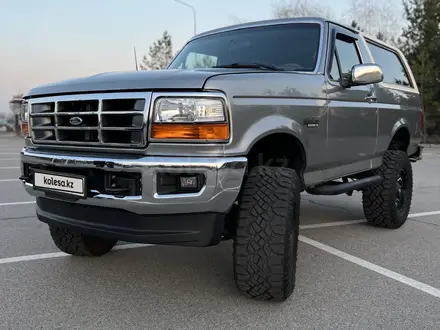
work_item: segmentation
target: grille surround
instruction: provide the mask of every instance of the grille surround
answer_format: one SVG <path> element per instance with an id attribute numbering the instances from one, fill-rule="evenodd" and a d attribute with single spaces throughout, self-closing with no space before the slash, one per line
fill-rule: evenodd
<path id="1" fill-rule="evenodd" d="M 141 149 L 147 146 L 149 111 L 152 96 L 152 92 L 135 92 L 131 93 L 101 93 L 55 96 L 29 99 L 29 120 L 32 142 L 37 145 L 49 145 L 87 147 L 105 147 L 120 148 Z M 75 117 L 80 117 L 80 124 L 74 125 L 70 120 Z"/>

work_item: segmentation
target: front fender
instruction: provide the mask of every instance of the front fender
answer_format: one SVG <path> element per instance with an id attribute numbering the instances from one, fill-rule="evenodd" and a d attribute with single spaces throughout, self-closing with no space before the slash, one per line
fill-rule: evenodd
<path id="1" fill-rule="evenodd" d="M 306 132 L 303 127 L 299 123 L 292 119 L 281 115 L 274 114 L 260 119 L 256 121 L 251 125 L 246 128 L 242 127 L 232 129 L 239 134 L 234 134 L 234 148 L 227 150 L 227 154 L 247 154 L 256 143 L 267 136 L 278 133 L 284 133 L 289 134 L 297 138 L 306 149 L 307 147 L 307 141 Z"/>

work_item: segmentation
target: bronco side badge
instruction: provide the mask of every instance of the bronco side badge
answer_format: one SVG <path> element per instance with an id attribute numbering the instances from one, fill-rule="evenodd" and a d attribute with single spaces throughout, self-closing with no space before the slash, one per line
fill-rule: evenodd
<path id="1" fill-rule="evenodd" d="M 319 118 L 317 117 L 308 117 L 303 120 L 303 124 L 307 126 L 308 127 L 318 127 L 319 125 Z"/>

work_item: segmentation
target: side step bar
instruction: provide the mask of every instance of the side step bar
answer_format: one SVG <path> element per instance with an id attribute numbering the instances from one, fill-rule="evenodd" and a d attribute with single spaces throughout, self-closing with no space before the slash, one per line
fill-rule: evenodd
<path id="1" fill-rule="evenodd" d="M 355 190 L 360 190 L 368 187 L 371 185 L 380 183 L 382 181 L 382 177 L 379 175 L 375 175 L 370 177 L 364 178 L 349 182 L 330 182 L 319 185 L 312 188 L 306 189 L 306 192 L 313 195 L 338 195 L 352 192 Z"/>

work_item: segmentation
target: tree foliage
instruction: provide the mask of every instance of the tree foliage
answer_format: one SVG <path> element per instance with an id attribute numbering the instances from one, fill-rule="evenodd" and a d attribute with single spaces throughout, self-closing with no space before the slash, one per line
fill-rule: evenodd
<path id="1" fill-rule="evenodd" d="M 390 0 L 386 1 L 380 0 L 350 0 L 350 8 L 346 16 L 357 23 L 362 29 L 364 33 L 385 41 L 394 41 L 401 32 L 403 27 L 403 12 L 400 6 L 397 5 L 396 0 Z"/>
<path id="2" fill-rule="evenodd" d="M 349 24 L 361 31 L 384 41 L 389 41 L 395 43 L 396 36 L 400 34 L 402 29 L 402 10 L 396 7 L 395 0 L 391 1 L 375 0 L 354 0 L 350 1 L 350 10 L 339 18 L 331 8 L 316 0 L 280 0 L 274 3 L 273 8 L 273 16 L 276 18 L 282 18 L 312 16 L 317 16 L 339 21 Z"/>
<path id="3" fill-rule="evenodd" d="M 160 70 L 166 68 L 173 58 L 173 48 L 171 35 L 165 30 L 162 36 L 150 46 L 148 56 L 146 54 L 143 58 L 142 63 L 140 63 L 140 68 L 143 70 Z"/>
<path id="4" fill-rule="evenodd" d="M 405 16 L 408 22 L 408 26 L 403 31 L 400 41 L 400 46 L 406 57 L 411 67 L 420 91 L 422 95 L 423 107 L 426 114 L 426 118 L 429 123 L 428 134 L 440 136 L 440 58 L 438 54 L 440 47 L 440 2 L 437 0 L 404 0 Z"/>
<path id="5" fill-rule="evenodd" d="M 318 16 L 323 17 L 329 19 L 334 19 L 336 16 L 332 9 L 330 7 L 320 4 L 315 0 L 280 0 L 273 4 L 273 16 L 276 18 L 303 17 L 306 16 L 312 17 L 313 16 Z"/>
<path id="6" fill-rule="evenodd" d="M 353 20 L 351 23 L 351 27 L 359 31 L 364 33 L 366 31 L 356 22 L 358 21 Z M 377 32 L 376 36 L 375 36 L 378 40 L 387 41 L 385 34 L 379 31 L 380 32 Z"/>

